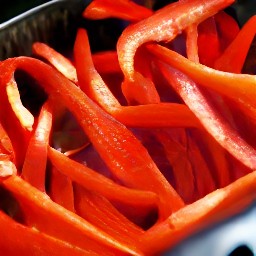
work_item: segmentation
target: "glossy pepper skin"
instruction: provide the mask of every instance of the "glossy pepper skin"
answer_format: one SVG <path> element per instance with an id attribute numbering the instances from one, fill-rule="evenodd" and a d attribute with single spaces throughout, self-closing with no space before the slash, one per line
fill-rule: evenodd
<path id="1" fill-rule="evenodd" d="M 0 198 L 0 221 L 3 231 L 0 237 L 0 253 L 7 255 L 53 255 L 60 252 L 64 255 L 103 255 L 134 255 L 158 255 L 194 233 L 238 213 L 255 200 L 255 167 L 256 163 L 255 142 L 255 75 L 241 74 L 254 34 L 255 17 L 252 17 L 241 30 L 235 20 L 222 10 L 234 2 L 230 0 L 180 0 L 156 11 L 143 6 L 129 0 L 109 1 L 94 0 L 84 11 L 84 18 L 97 20 L 113 17 L 125 20 L 127 26 L 118 40 L 116 49 L 92 54 L 90 48 L 90 39 L 85 28 L 78 29 L 74 47 L 74 61 L 69 60 L 46 44 L 37 42 L 33 45 L 33 54 L 39 58 L 22 56 L 0 61 Z M 32 80 L 33 88 L 40 87 L 46 95 L 37 115 L 25 104 L 16 74 L 21 71 Z"/>

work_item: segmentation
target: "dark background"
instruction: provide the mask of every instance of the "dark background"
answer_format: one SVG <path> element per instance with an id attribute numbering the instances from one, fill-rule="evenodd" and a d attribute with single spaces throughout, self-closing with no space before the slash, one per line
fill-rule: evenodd
<path id="1" fill-rule="evenodd" d="M 19 14 L 23 13 L 23 12 L 41 4 L 48 2 L 47 0 L 3 0 L 1 1 L 0 14 L 0 23 L 1 23 Z"/>

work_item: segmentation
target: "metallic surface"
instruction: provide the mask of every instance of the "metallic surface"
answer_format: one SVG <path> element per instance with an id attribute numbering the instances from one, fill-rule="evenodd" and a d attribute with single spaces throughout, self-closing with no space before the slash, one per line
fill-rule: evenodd
<path id="1" fill-rule="evenodd" d="M 57 49 L 64 49 L 74 40 L 76 28 L 81 18 L 81 14 L 85 7 L 89 1 L 81 0 L 54 0 L 47 3 L 43 4 L 15 17 L 4 23 L 0 24 L 0 60 L 2 60 L 11 57 L 22 55 L 31 55 L 31 47 L 33 42 L 38 41 L 44 42 Z"/>

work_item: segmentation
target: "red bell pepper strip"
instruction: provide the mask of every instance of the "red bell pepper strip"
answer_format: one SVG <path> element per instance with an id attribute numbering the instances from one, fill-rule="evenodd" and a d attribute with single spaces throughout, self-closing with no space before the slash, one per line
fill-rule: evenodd
<path id="1" fill-rule="evenodd" d="M 237 35 L 236 37 L 229 45 L 225 50 L 221 56 L 215 61 L 214 68 L 220 70 L 228 72 L 237 73 L 241 73 L 245 60 L 251 44 L 253 40 L 256 33 L 256 16 L 254 16 L 250 19 L 249 19 Z"/>
<path id="2" fill-rule="evenodd" d="M 23 256 L 32 255 L 47 255 L 56 256 L 60 255 L 89 256 L 94 256 L 101 255 L 89 250 L 85 250 L 80 248 L 61 240 L 51 236 L 45 234 L 16 222 L 11 218 L 1 211 L 0 212 L 0 224 L 1 228 L 0 237 L 0 250 L 2 255 L 9 256 L 13 256 L 18 255 Z"/>
<path id="3" fill-rule="evenodd" d="M 135 22 L 148 17 L 153 14 L 152 10 L 149 9 L 143 6 L 137 4 L 132 1 L 128 0 L 118 0 L 114 1 L 108 0 L 93 0 L 86 8 L 83 13 L 83 17 L 90 19 L 97 19 L 114 18 L 118 18 L 130 21 Z"/>
<path id="4" fill-rule="evenodd" d="M 130 244 L 135 244 L 139 249 L 140 238 L 145 232 L 140 228 L 125 217 L 106 199 L 102 196 L 94 193 L 82 187 L 75 184 L 74 188 L 75 198 L 75 206 L 77 214 L 78 214 L 86 220 L 115 238 L 126 243 L 129 241 Z"/>
<path id="5" fill-rule="evenodd" d="M 134 80 L 130 80 L 126 79 L 123 82 L 121 86 L 123 95 L 124 95 L 129 105 L 142 105 L 155 104 L 160 103 L 160 97 L 153 80 L 151 69 L 152 58 L 150 54 L 145 47 L 141 47 L 136 53 L 134 60 L 135 68 L 136 71 L 134 75 Z M 147 59 L 147 63 L 145 63 L 145 59 Z"/>
<path id="6" fill-rule="evenodd" d="M 192 168 L 191 163 L 188 157 L 187 137 L 186 134 L 185 129 L 181 131 L 181 130 L 177 131 L 178 135 L 183 137 L 184 139 L 181 140 L 177 139 L 177 133 L 171 136 L 171 132 L 167 133 L 166 131 L 159 130 L 154 133 L 156 137 L 163 147 L 165 151 L 168 160 L 172 168 L 173 175 L 174 179 L 175 188 L 180 196 L 181 196 L 186 203 L 194 201 L 195 189 L 195 177 Z"/>
<path id="7" fill-rule="evenodd" d="M 25 108 L 23 106 L 21 102 L 19 93 L 16 82 L 12 77 L 6 85 L 3 72 L 0 76 L 0 84 L 4 86 L 0 86 L 0 98 L 1 102 L 0 115 L 0 121 L 3 128 L 10 139 L 12 146 L 13 150 L 14 162 L 18 169 L 18 170 L 22 167 L 24 160 L 27 147 L 29 139 L 31 135 L 32 127 L 34 122 L 34 118 L 32 114 Z"/>
<path id="8" fill-rule="evenodd" d="M 46 44 L 38 42 L 34 43 L 33 43 L 32 47 L 33 53 L 34 54 L 45 59 L 46 60 L 50 63 L 67 78 L 75 83 L 77 83 L 77 77 L 76 70 L 74 66 L 69 59 L 68 59 L 61 54 L 50 47 Z"/>
<path id="9" fill-rule="evenodd" d="M 126 78 L 122 84 L 122 90 L 128 102 L 128 104 L 132 105 L 136 105 L 140 104 L 141 105 L 152 104 L 156 104 L 160 102 L 160 98 L 158 93 L 153 82 L 148 78 L 146 78 L 138 72 L 134 72 L 134 80 L 127 80 Z"/>
<path id="10" fill-rule="evenodd" d="M 105 112 L 86 96 L 78 87 L 49 66 L 38 60 L 27 57 L 18 57 L 18 58 L 6 60 L 2 66 L 2 70 L 8 69 L 9 73 L 5 75 L 5 85 L 10 80 L 16 68 L 19 68 L 25 71 L 37 80 L 42 85 L 47 92 L 55 97 L 59 97 L 66 105 L 68 109 L 72 112 L 89 138 L 101 157 L 114 175 L 119 179 L 127 186 L 133 188 L 152 191 L 159 195 L 159 202 L 160 218 L 164 218 L 171 212 L 183 207 L 184 203 L 176 192 L 163 176 L 151 158 L 146 150 L 131 132 L 122 124 L 117 121 L 111 116 Z M 47 71 L 48 75 L 46 78 L 44 75 Z M 165 202 L 172 202 L 167 204 Z"/>
<path id="11" fill-rule="evenodd" d="M 13 175 L 5 179 L 1 183 L 2 186 L 12 193 L 19 202 L 21 208 L 27 225 L 35 227 L 42 232 L 67 242 L 82 249 L 91 250 L 99 254 L 103 252 L 107 255 L 115 255 L 115 253 L 120 253 L 122 255 L 129 252 L 132 255 L 142 255 L 138 250 L 130 245 L 123 244 L 88 222 L 77 215 L 69 211 L 52 201 L 45 193 L 41 192 L 17 176 Z"/>
<path id="12" fill-rule="evenodd" d="M 45 190 L 46 167 L 47 161 L 47 151 L 52 124 L 52 103 L 48 100 L 43 106 L 39 115 L 37 125 L 34 130 L 29 142 L 22 170 L 22 176 L 25 180 L 38 189 L 44 192 Z"/>
<path id="13" fill-rule="evenodd" d="M 179 104 L 164 103 L 158 104 L 149 104 L 142 106 L 121 106 L 117 99 L 113 95 L 97 71 L 94 67 L 91 57 L 89 43 L 87 34 L 85 30 L 80 29 L 78 32 L 74 48 L 75 64 L 76 65 L 80 88 L 90 97 L 95 101 L 105 110 L 126 125 L 133 126 L 151 127 L 176 126 L 199 126 L 198 121 L 190 112 L 185 105 Z"/>
<path id="14" fill-rule="evenodd" d="M 198 48 L 199 60 L 201 64 L 211 67 L 215 66 L 214 65 L 215 60 L 220 56 L 221 52 L 220 38 L 219 37 L 216 24 L 214 17 L 210 17 L 198 25 Z"/>
<path id="15" fill-rule="evenodd" d="M 185 75 L 179 71 L 173 69 L 169 67 L 162 65 L 161 69 L 166 78 L 179 93 L 182 98 L 194 113 L 198 117 L 205 128 L 219 143 L 223 147 L 228 151 L 236 158 L 249 168 L 254 169 L 256 168 L 256 151 L 247 143 L 239 135 L 235 130 L 231 128 L 227 122 L 212 107 L 209 99 L 205 98 L 198 87 L 198 85 Z"/>
<path id="16" fill-rule="evenodd" d="M 98 52 L 93 54 L 92 57 L 93 63 L 95 67 L 95 68 L 100 74 L 105 73 L 107 74 L 112 73 L 121 73 L 121 71 L 118 60 L 117 52 L 115 51 L 106 51 L 102 52 Z M 86 44 L 86 41 L 82 43 Z M 111 65 L 108 64 L 111 63 Z"/>
<path id="17" fill-rule="evenodd" d="M 232 182 L 233 181 L 232 179 L 233 173 L 230 173 L 230 168 L 231 170 L 229 159 L 230 158 L 228 152 L 209 134 L 205 131 L 201 130 L 196 131 L 194 129 L 192 132 L 194 141 L 196 141 L 199 145 L 199 147 L 203 153 L 204 159 L 207 163 L 207 165 L 210 170 L 217 187 L 218 188 L 222 188 L 226 186 Z M 233 157 L 232 160 L 234 160 Z"/>
<path id="18" fill-rule="evenodd" d="M 67 176 L 62 174 L 59 170 L 54 167 L 52 167 L 49 172 L 50 172 L 49 177 L 50 175 L 49 182 L 49 190 L 48 194 L 53 201 L 62 206 L 68 210 L 74 212 L 76 212 L 74 208 L 74 197 L 73 184 L 71 179 Z"/>
<path id="19" fill-rule="evenodd" d="M 185 207 L 173 214 L 166 220 L 156 225 L 145 234 L 141 244 L 144 246 L 143 252 L 148 253 L 153 251 L 156 253 L 162 252 L 167 249 L 176 244 L 190 235 L 208 226 L 230 217 L 236 214 L 249 205 L 255 200 L 256 196 L 255 190 L 256 180 L 256 172 L 253 172 L 241 178 L 224 188 L 216 190 L 199 200 Z"/>
<path id="20" fill-rule="evenodd" d="M 220 42 L 220 49 L 222 53 L 232 42 L 238 34 L 240 30 L 239 26 L 236 20 L 231 16 L 224 11 L 219 11 L 214 17 Z"/>
<path id="21" fill-rule="evenodd" d="M 256 91 L 255 90 L 255 78 L 253 75 L 239 74 L 235 74 L 227 72 L 222 72 L 188 60 L 179 54 L 173 51 L 159 45 L 148 45 L 152 53 L 166 63 L 173 67 L 178 69 L 190 77 L 195 82 L 207 88 L 211 89 L 221 95 L 224 95 L 233 100 L 238 104 L 241 110 L 246 110 L 244 113 L 249 117 L 252 122 L 254 122 L 256 111 L 255 100 L 254 100 Z"/>
<path id="22" fill-rule="evenodd" d="M 221 95 L 224 95 L 230 98 L 235 99 L 239 97 L 251 104 L 253 100 L 255 94 L 254 85 L 255 81 L 254 76 L 250 75 L 239 74 L 235 74 L 227 72 L 222 72 L 188 60 L 179 54 L 173 51 L 159 45 L 151 45 L 147 47 L 149 47 L 152 53 L 153 53 L 161 59 L 173 67 L 178 69 L 191 77 L 194 81 L 199 83 L 206 87 L 210 88 L 217 92 Z"/>
<path id="23" fill-rule="evenodd" d="M 194 115 L 194 114 L 190 112 L 186 105 L 182 104 L 174 103 L 160 103 L 156 104 L 152 104 L 133 106 L 126 106 L 122 108 L 118 109 L 113 113 L 111 113 L 116 119 L 128 126 L 133 127 L 150 127 L 154 128 L 165 127 L 193 127 L 200 128 L 201 126 L 198 120 Z"/>
<path id="24" fill-rule="evenodd" d="M 193 24 L 189 26 L 185 29 L 186 37 L 186 52 L 188 59 L 195 62 L 199 62 L 198 49 L 198 43 L 197 45 L 198 37 L 198 33 L 197 24 Z M 180 2 L 184 2 L 184 0 L 179 0 Z"/>
<path id="25" fill-rule="evenodd" d="M 99 74 L 96 70 L 94 66 L 90 51 L 89 41 L 86 30 L 82 29 L 77 30 L 76 42 L 75 40 L 74 50 L 75 66 L 76 66 L 79 83 L 80 88 L 91 98 L 97 102 L 99 102 L 105 109 L 110 111 L 121 106 L 120 104 L 106 85 Z"/>
<path id="26" fill-rule="evenodd" d="M 147 92 L 146 88 L 150 88 L 150 92 L 148 96 L 145 100 L 157 100 L 157 95 L 152 89 L 154 86 L 152 81 L 144 77 L 134 69 L 134 57 L 137 49 L 142 45 L 148 42 L 155 41 L 159 42 L 162 41 L 169 42 L 175 38 L 182 31 L 194 24 L 198 24 L 210 16 L 214 15 L 221 9 L 227 6 L 233 2 L 233 0 L 220 1 L 216 0 L 204 2 L 206 1 L 193 0 L 195 1 L 180 1 L 169 5 L 155 13 L 152 16 L 137 23 L 129 26 L 124 30 L 117 43 L 117 51 L 120 65 L 125 77 L 123 84 L 126 87 L 135 87 L 140 88 L 139 96 L 144 94 Z M 185 12 L 189 15 L 184 15 Z M 138 99 L 141 100 L 142 96 Z"/>
<path id="27" fill-rule="evenodd" d="M 197 25 L 191 25 L 185 30 L 186 34 L 186 50 L 188 59 L 197 63 L 198 61 L 199 63 L 198 46 L 197 42 L 198 40 L 198 32 Z"/>
<path id="28" fill-rule="evenodd" d="M 196 141 L 192 136 L 188 136 L 188 155 L 192 165 L 193 171 L 195 178 L 195 188 L 196 186 L 195 193 L 195 199 L 198 199 L 203 197 L 217 188 L 216 186 L 216 182 L 215 182 L 205 159 L 203 158 L 202 154 L 199 149 Z"/>
<path id="29" fill-rule="evenodd" d="M 156 206 L 158 199 L 157 195 L 151 192 L 147 191 L 140 191 L 127 188 L 123 186 L 119 185 L 113 181 L 99 173 L 98 173 L 84 165 L 77 162 L 69 158 L 63 154 L 52 148 L 49 148 L 48 156 L 54 166 L 62 173 L 68 176 L 72 180 L 76 182 L 91 191 L 93 191 L 102 195 L 109 199 L 119 201 L 133 205 L 137 207 L 145 205 L 152 206 Z"/>
<path id="30" fill-rule="evenodd" d="M 106 88 L 106 85 L 95 70 L 91 61 L 90 60 L 89 44 L 86 32 L 85 30 L 78 31 L 77 39 L 75 45 L 75 54 L 76 58 L 81 62 L 77 66 L 79 82 L 83 81 L 81 85 L 86 84 L 91 84 L 90 90 L 93 90 L 93 97 L 98 102 L 103 98 L 102 102 L 106 101 L 106 105 L 107 103 L 112 102 L 112 98 L 108 101 L 105 95 L 109 95 L 109 91 L 104 93 L 104 88 Z M 140 83 L 136 88 L 137 80 L 133 86 L 127 86 L 128 91 L 126 91 L 126 97 L 129 92 L 130 100 L 140 104 L 144 103 L 145 104 L 151 103 L 151 91 L 149 87 L 144 85 L 145 87 L 141 93 Z M 189 175 L 188 171 L 186 178 L 187 183 L 190 184 L 185 188 L 191 193 L 191 188 L 194 182 L 192 175 Z M 129 108 L 127 107 L 122 107 L 118 105 L 121 114 L 121 118 L 123 117 L 123 113 Z M 155 104 L 156 111 L 158 112 L 158 116 L 160 115 L 159 104 Z M 177 178 L 178 183 L 184 183 L 184 179 Z M 180 177 L 181 172 L 176 171 L 176 175 Z M 139 94 L 142 96 L 134 99 L 134 95 L 138 95 Z M 149 91 L 149 97 L 145 96 L 145 92 L 148 93 Z M 113 114 L 116 117 L 117 110 L 115 110 Z M 82 60 L 87 60 L 82 62 L 81 61 L 81 56 L 83 56 Z M 127 123 L 127 119 L 125 116 L 124 119 Z M 137 106 L 142 108 L 147 106 Z M 155 102 L 159 102 L 159 95 L 157 101 Z M 179 186 L 180 190 L 184 190 Z M 188 196 L 186 193 L 185 197 L 187 198 Z M 90 81 L 84 81 L 84 80 L 86 79 Z M 129 91 L 129 87 L 131 90 L 133 91 Z M 83 44 L 82 42 L 87 42 Z M 136 73 L 139 75 L 141 73 Z M 164 144 L 167 143 L 163 141 Z M 80 48 L 83 46 L 81 50 Z M 101 96 L 104 95 L 104 97 Z"/>
<path id="31" fill-rule="evenodd" d="M 226 1 L 214 0 L 205 1 L 199 0 L 194 0 L 192 1 L 186 1 L 178 2 L 168 5 L 152 15 L 152 16 L 137 23 L 129 26 L 124 30 L 117 43 L 117 52 L 121 68 L 125 75 L 126 79 L 133 81 L 135 79 L 134 62 L 135 51 L 143 44 L 152 41 L 165 41 L 169 42 L 173 39 L 183 30 L 193 24 L 198 24 L 207 18 L 215 14 L 220 10 L 235 2 L 232 0 L 224 0 Z"/>

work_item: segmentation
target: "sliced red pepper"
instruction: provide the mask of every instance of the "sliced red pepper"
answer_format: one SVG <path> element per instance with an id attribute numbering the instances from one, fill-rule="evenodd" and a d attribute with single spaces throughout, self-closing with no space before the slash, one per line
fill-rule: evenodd
<path id="1" fill-rule="evenodd" d="M 198 51 L 200 63 L 210 67 L 213 67 L 215 60 L 219 57 L 221 53 L 221 49 L 220 40 L 217 29 L 216 24 L 214 17 L 210 17 L 198 25 Z"/>
<path id="2" fill-rule="evenodd" d="M 71 179 L 67 176 L 63 174 L 57 169 L 53 166 L 50 171 L 49 186 L 49 190 L 48 194 L 53 201 L 70 211 L 75 212 L 74 205 L 74 197 L 73 184 Z"/>
<path id="3" fill-rule="evenodd" d="M 231 168 L 229 162 L 229 155 L 227 151 L 209 134 L 205 131 L 199 130 L 196 132 L 194 129 L 192 132 L 194 141 L 197 141 L 199 147 L 203 153 L 204 159 L 207 163 L 208 168 L 210 168 L 213 178 L 217 186 L 217 188 L 222 188 L 226 186 L 232 182 L 233 181 L 232 179 L 233 173 L 230 173 Z"/>
<path id="4" fill-rule="evenodd" d="M 185 30 L 186 32 L 186 42 L 187 56 L 190 60 L 195 62 L 199 62 L 198 47 L 197 40 L 198 42 L 198 30 L 196 25 L 191 25 Z"/>
<path id="5" fill-rule="evenodd" d="M 121 106 L 118 101 L 106 85 L 99 74 L 96 70 L 94 66 L 90 51 L 90 48 L 88 36 L 86 30 L 80 28 L 77 33 L 76 39 L 74 47 L 74 52 L 75 64 L 77 71 L 79 83 L 80 88 L 91 98 L 97 102 L 105 109 L 110 111 Z"/>
<path id="6" fill-rule="evenodd" d="M 118 120 L 128 126 L 133 127 L 153 127 L 157 128 L 162 127 L 201 127 L 201 126 L 198 120 L 184 104 L 172 103 L 160 103 L 158 104 L 152 104 L 133 106 L 127 106 L 116 110 L 112 115 Z"/>
<path id="7" fill-rule="evenodd" d="M 153 251 L 156 253 L 162 252 L 167 249 L 176 244 L 190 235 L 208 226 L 230 217 L 236 214 L 249 205 L 255 200 L 256 195 L 255 191 L 256 179 L 256 172 L 253 172 L 241 178 L 224 188 L 216 190 L 199 200 L 185 207 L 173 214 L 166 220 L 156 225 L 145 234 L 141 244 L 144 246 L 144 252 L 149 253 Z"/>
<path id="8" fill-rule="evenodd" d="M 149 17 L 153 12 L 149 9 L 143 6 L 137 4 L 132 1 L 128 0 L 114 0 L 116 1 L 108 0 L 93 0 L 86 8 L 83 13 L 83 17 L 90 19 L 97 19 L 114 18 L 118 18 L 134 22 Z"/>
<path id="9" fill-rule="evenodd" d="M 124 124 L 131 126 L 153 127 L 174 126 L 198 126 L 198 120 L 190 113 L 185 105 L 177 104 L 168 104 L 164 103 L 156 105 L 157 104 L 148 104 L 144 106 L 129 106 L 122 107 L 107 86 L 94 67 L 91 57 L 88 37 L 86 31 L 81 29 L 78 32 L 74 48 L 74 52 L 80 88 L 85 91 L 87 95 L 97 102 L 100 106 Z"/>
<path id="10" fill-rule="evenodd" d="M 0 76 L 0 95 L 1 103 L 0 114 L 0 118 L 1 124 L 7 135 L 10 139 L 12 146 L 13 150 L 14 162 L 19 170 L 22 166 L 24 161 L 25 155 L 27 148 L 29 139 L 31 135 L 32 127 L 34 122 L 34 118 L 32 114 L 22 105 L 19 93 L 16 82 L 13 78 L 9 78 L 7 84 L 4 80 L 6 75 L 2 73 Z"/>
<path id="11" fill-rule="evenodd" d="M 11 218 L 1 211 L 0 212 L 0 224 L 1 228 L 0 239 L 0 250 L 3 255 L 8 256 L 13 256 L 18 255 L 22 256 L 33 255 L 50 255 L 54 256 L 63 255 L 86 256 L 84 255 L 93 256 L 101 255 L 90 250 L 85 250 L 68 243 L 56 238 L 45 234 L 16 222 Z"/>
<path id="12" fill-rule="evenodd" d="M 117 121 L 101 109 L 82 92 L 78 87 L 49 66 L 38 60 L 27 57 L 18 57 L 18 58 L 6 60 L 2 66 L 3 69 L 8 67 L 9 73 L 5 77 L 6 84 L 12 76 L 16 68 L 20 68 L 28 73 L 43 85 L 45 90 L 50 94 L 61 99 L 77 119 L 94 146 L 113 174 L 126 185 L 133 188 L 152 191 L 159 195 L 159 203 L 160 217 L 163 218 L 184 205 L 183 201 L 161 173 L 151 158 L 146 150 L 131 132 L 122 124 Z M 46 78 L 45 73 L 49 74 Z M 165 202 L 173 202 L 168 204 Z"/>
<path id="13" fill-rule="evenodd" d="M 75 185 L 75 205 L 77 213 L 86 220 L 107 233 L 113 237 L 128 244 L 135 244 L 139 249 L 140 238 L 145 232 L 140 228 L 134 224 L 125 217 L 106 199 L 100 195 L 96 194 L 85 189 L 79 186 Z"/>
<path id="14" fill-rule="evenodd" d="M 219 37 L 220 43 L 220 48 L 222 52 L 224 51 L 235 38 L 238 34 L 240 30 L 239 26 L 236 20 L 231 16 L 224 11 L 219 11 L 214 17 L 215 23 L 216 21 L 217 32 Z"/>
<path id="15" fill-rule="evenodd" d="M 173 51 L 159 45 L 148 45 L 152 53 L 160 59 L 173 67 L 178 69 L 190 77 L 195 82 L 216 92 L 221 95 L 224 95 L 233 100 L 238 104 L 241 109 L 246 109 L 245 114 L 250 117 L 252 122 L 254 122 L 254 117 L 256 112 L 255 99 L 255 77 L 252 75 L 239 74 L 235 74 L 227 72 L 222 72 L 188 60 L 188 59 Z"/>
<path id="16" fill-rule="evenodd" d="M 192 166 L 196 184 L 194 194 L 195 192 L 194 199 L 197 200 L 203 197 L 209 193 L 217 189 L 216 184 L 216 183 L 213 179 L 213 177 L 207 164 L 201 153 L 196 141 L 194 140 L 192 136 L 188 136 L 188 155 Z"/>
<path id="17" fill-rule="evenodd" d="M 69 59 L 68 59 L 61 54 L 50 47 L 46 44 L 38 42 L 34 43 L 33 42 L 32 49 L 34 54 L 45 59 L 46 60 L 50 63 L 67 78 L 75 83 L 77 83 L 77 77 L 76 70 L 74 66 Z"/>
<path id="18" fill-rule="evenodd" d="M 255 169 L 256 165 L 256 151 L 247 143 L 239 135 L 235 130 L 230 127 L 228 123 L 224 120 L 222 116 L 212 108 L 211 104 L 209 100 L 205 98 L 198 87 L 198 85 L 185 75 L 179 71 L 173 69 L 169 67 L 162 65 L 161 68 L 165 76 L 179 93 L 183 99 L 193 112 L 197 115 L 199 119 L 206 129 L 218 142 L 221 145 L 235 157 L 245 165 L 251 169 Z"/>
<path id="19" fill-rule="evenodd" d="M 221 9 L 227 6 L 233 2 L 233 0 L 220 1 L 215 0 L 204 2 L 197 0 L 193 1 L 181 1 L 173 3 L 160 10 L 148 18 L 129 26 L 124 30 L 117 43 L 117 51 L 120 65 L 125 77 L 123 84 L 126 88 L 131 87 L 131 91 L 133 92 L 133 88 L 140 88 L 139 97 L 137 100 L 142 102 L 142 95 L 146 94 L 145 101 L 152 100 L 157 101 L 157 94 L 153 91 L 154 86 L 152 81 L 144 77 L 134 69 L 134 57 L 137 50 L 140 46 L 148 42 L 155 41 L 159 42 L 162 41 L 169 42 L 175 38 L 182 31 L 195 24 L 198 24 L 207 18 L 217 13 Z M 147 92 L 146 88 L 150 88 L 150 93 Z M 185 12 L 189 15 L 184 15 Z"/>
<path id="20" fill-rule="evenodd" d="M 170 136 L 171 132 L 168 133 L 165 131 L 158 130 L 160 131 L 155 132 L 155 135 L 159 141 L 163 146 L 165 150 L 166 156 L 172 168 L 174 179 L 175 187 L 177 191 L 182 198 L 187 203 L 194 201 L 195 189 L 195 178 L 190 161 L 188 157 L 188 152 L 187 141 L 179 140 Z M 179 135 L 186 138 L 186 133 L 184 129 L 183 131 L 179 131 Z M 173 137 L 177 137 L 174 133 Z"/>
<path id="21" fill-rule="evenodd" d="M 103 52 L 98 52 L 92 55 L 93 65 L 94 63 L 95 68 L 100 74 L 105 73 L 109 74 L 110 73 L 121 73 L 121 71 L 118 60 L 117 52 L 115 51 L 105 51 Z M 85 45 L 87 40 L 83 42 Z M 86 46 L 83 47 L 87 47 L 87 44 Z M 111 63 L 111 65 L 108 64 Z"/>
<path id="22" fill-rule="evenodd" d="M 214 68 L 220 70 L 228 72 L 237 73 L 241 73 L 245 60 L 251 44 L 253 40 L 256 33 L 256 27 L 255 29 L 256 20 L 256 16 L 254 16 L 250 19 L 249 19 L 234 39 L 225 50 L 221 56 L 217 59 L 214 65 Z"/>
<path id="23" fill-rule="evenodd" d="M 22 176 L 25 180 L 38 189 L 45 192 L 46 165 L 47 163 L 47 151 L 52 124 L 52 109 L 51 102 L 47 101 L 43 106 L 39 115 L 38 120 L 37 126 L 34 130 L 29 142 L 22 170 Z"/>
<path id="24" fill-rule="evenodd" d="M 101 254 L 103 250 L 105 255 L 112 255 L 115 253 L 120 253 L 120 255 L 124 255 L 125 253 L 129 253 L 132 255 L 142 255 L 135 247 L 132 248 L 120 242 L 94 226 L 85 220 L 55 203 L 44 193 L 33 187 L 16 175 L 14 175 L 3 180 L 1 184 L 12 193 L 19 202 L 23 212 L 26 223 L 30 226 L 35 227 L 42 232 L 60 239 L 80 248 L 87 250 L 91 250 L 96 253 Z"/>
<path id="25" fill-rule="evenodd" d="M 124 30 L 117 43 L 117 48 L 118 56 L 121 68 L 126 78 L 133 81 L 135 73 L 134 68 L 134 58 L 136 50 L 143 44 L 152 41 L 170 41 L 176 37 L 182 30 L 193 24 L 198 24 L 207 18 L 215 14 L 220 10 L 235 2 L 231 0 L 222 1 L 218 0 L 203 1 L 199 0 L 194 0 L 192 1 L 182 1 L 170 4 L 158 11 L 148 18 L 129 26 Z M 185 12 L 188 15 L 184 15 Z"/>
<path id="26" fill-rule="evenodd" d="M 51 161 L 54 166 L 61 172 L 69 177 L 74 181 L 86 188 L 102 195 L 109 199 L 119 201 L 133 205 L 137 207 L 142 206 L 155 206 L 158 201 L 157 195 L 151 192 L 145 191 L 140 191 L 127 188 L 123 186 L 119 185 L 101 174 L 94 171 L 86 166 L 75 161 L 69 158 L 63 154 L 52 148 L 49 148 L 48 154 Z"/>

